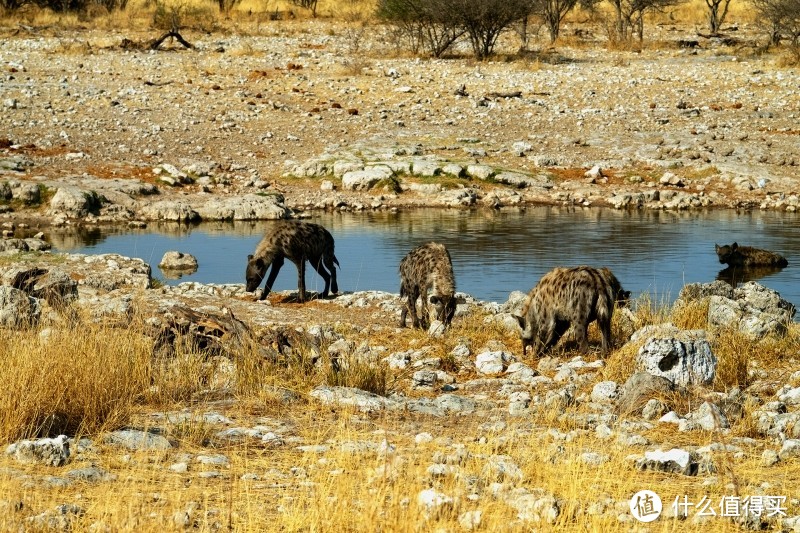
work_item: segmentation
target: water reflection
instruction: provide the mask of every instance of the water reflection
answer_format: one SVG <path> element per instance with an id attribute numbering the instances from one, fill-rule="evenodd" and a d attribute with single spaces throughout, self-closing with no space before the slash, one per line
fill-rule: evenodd
<path id="1" fill-rule="evenodd" d="M 782 271 L 784 267 L 766 266 L 753 266 L 749 267 L 737 266 L 729 266 L 718 273 L 716 279 L 724 281 L 735 287 L 743 283 L 750 281 L 758 281 L 764 278 L 778 273 Z"/>
<path id="2" fill-rule="evenodd" d="M 371 289 L 399 291 L 398 265 L 401 258 L 414 247 L 432 239 L 447 244 L 453 258 L 458 289 L 485 300 L 504 301 L 512 290 L 528 291 L 545 272 L 557 266 L 608 266 L 634 295 L 649 291 L 657 303 L 674 300 L 685 283 L 714 281 L 721 274 L 713 243 L 735 241 L 779 252 L 790 260 L 800 256 L 800 241 L 796 237 L 797 214 L 723 211 L 693 212 L 637 211 L 568 207 L 538 207 L 521 210 L 423 210 L 403 212 L 321 213 L 311 219 L 327 227 L 336 238 L 336 254 L 342 265 L 339 274 L 340 289 L 347 291 Z M 180 279 L 209 283 L 243 283 L 246 255 L 252 252 L 270 222 L 215 222 L 192 226 L 173 224 L 154 224 L 145 229 L 88 230 L 56 232 L 49 236 L 56 250 L 88 253 L 117 253 L 139 257 L 155 265 L 168 249 L 193 254 L 201 264 L 197 272 Z M 793 303 L 800 303 L 800 270 L 791 266 L 780 272 L 759 273 L 762 283 L 778 291 Z M 275 290 L 297 289 L 293 265 L 287 264 L 277 279 Z M 309 269 L 307 284 L 309 290 L 322 290 L 322 280 Z M 741 281 L 735 274 L 730 280 Z"/>

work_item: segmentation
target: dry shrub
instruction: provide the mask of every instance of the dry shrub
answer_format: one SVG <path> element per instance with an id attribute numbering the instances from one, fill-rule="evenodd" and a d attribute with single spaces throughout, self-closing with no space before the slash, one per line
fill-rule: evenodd
<path id="1" fill-rule="evenodd" d="M 629 307 L 634 310 L 634 312 L 638 327 L 662 323 L 666 321 L 669 314 L 669 303 L 665 302 L 657 303 L 653 301 L 652 296 L 648 293 L 642 293 L 639 297 L 629 303 Z"/>
<path id="2" fill-rule="evenodd" d="M 800 66 L 800 42 L 796 45 L 789 45 L 786 49 L 784 53 L 780 55 L 776 61 L 776 65 L 781 68 L 792 68 Z"/>
<path id="3" fill-rule="evenodd" d="M 759 357 L 760 347 L 758 343 L 754 342 L 741 332 L 730 330 L 718 332 L 714 345 L 714 353 L 718 359 L 714 384 L 714 388 L 718 390 L 727 390 L 736 386 L 743 389 L 749 385 L 748 370 L 749 362 L 755 360 Z"/>
<path id="4" fill-rule="evenodd" d="M 387 395 L 388 389 L 387 385 L 389 372 L 387 366 L 382 363 L 376 363 L 368 361 L 363 361 L 357 358 L 352 358 L 345 363 L 326 365 L 325 382 L 331 386 L 353 387 L 383 396 Z"/>
<path id="5" fill-rule="evenodd" d="M 684 305 L 675 308 L 671 314 L 671 321 L 680 329 L 690 330 L 695 329 L 703 329 L 707 327 L 708 320 L 707 319 L 710 300 L 707 298 L 691 301 Z"/>
<path id="6" fill-rule="evenodd" d="M 149 389 L 146 399 L 150 402 L 157 404 L 166 404 L 190 400 L 198 392 L 208 386 L 218 369 L 213 361 L 208 361 L 207 356 L 190 346 L 179 346 L 175 353 L 167 357 L 157 357 L 152 359 L 150 371 L 152 376 L 153 385 Z"/>
<path id="7" fill-rule="evenodd" d="M 11 441 L 19 438 L 83 432 L 93 433 L 105 428 L 117 426 L 125 422 L 136 400 L 140 398 L 150 383 L 149 369 L 150 345 L 141 335 L 126 330 L 111 330 L 97 326 L 85 326 L 78 335 L 74 330 L 60 329 L 49 330 L 47 335 L 41 336 L 34 330 L 22 332 L 2 331 L 0 337 L 0 439 Z"/>
<path id="8" fill-rule="evenodd" d="M 628 343 L 611 354 L 606 360 L 606 365 L 602 371 L 603 380 L 610 380 L 621 384 L 625 382 L 632 374 L 636 372 L 636 356 L 640 347 L 640 343 Z"/>

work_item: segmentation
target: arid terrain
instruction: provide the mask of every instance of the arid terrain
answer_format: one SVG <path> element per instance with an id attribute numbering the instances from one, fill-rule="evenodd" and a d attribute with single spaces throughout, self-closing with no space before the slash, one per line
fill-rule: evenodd
<path id="1" fill-rule="evenodd" d="M 181 200 L 193 207 L 247 194 L 274 195 L 295 211 L 317 208 L 362 209 L 423 205 L 500 207 L 535 202 L 639 208 L 739 207 L 796 210 L 800 103 L 797 67 L 782 66 L 780 52 L 755 55 L 758 33 L 745 24 L 726 39 L 703 39 L 691 28 L 660 25 L 651 29 L 650 44 L 640 51 L 606 49 L 601 27 L 586 27 L 566 45 L 517 54 L 518 43 L 509 36 L 498 49 L 507 53 L 492 61 L 476 62 L 467 57 L 436 60 L 412 57 L 392 44 L 392 32 L 381 26 L 353 27 L 326 21 L 276 21 L 221 34 L 183 33 L 196 48 L 190 50 L 168 40 L 158 52 L 122 48 L 123 39 L 145 42 L 153 33 L 7 29 L 0 57 L 4 82 L 0 85 L 3 179 L 14 181 L 11 218 L 47 213 L 59 223 L 88 216 L 90 221 L 180 219 L 182 215 L 143 207 L 167 200 Z M 59 186 L 99 193 L 99 204 L 76 207 L 73 202 L 48 203 Z M 388 164 L 388 171 L 367 182 L 342 181 L 346 173 Z M 43 196 L 34 202 L 24 184 L 42 184 Z M 205 210 L 199 218 L 226 218 L 230 213 Z M 234 218 L 287 216 L 250 212 Z M 680 47 L 680 41 L 697 41 L 697 48 Z"/>
<path id="2" fill-rule="evenodd" d="M 644 296 L 614 314 L 612 353 L 599 354 L 599 333 L 591 325 L 589 353 L 578 353 L 568 340 L 540 357 L 521 354 L 517 320 L 525 295 L 515 291 L 505 303 L 480 302 L 462 293 L 451 329 L 434 323 L 429 331 L 397 327 L 403 303 L 398 295 L 367 290 L 299 305 L 294 292 L 274 293 L 261 303 L 241 285 L 159 285 L 144 261 L 112 255 L 59 254 L 48 251 L 48 226 L 304 216 L 315 209 L 514 208 L 537 202 L 628 209 L 762 208 L 794 212 L 799 204 L 800 75 L 775 52 L 756 54 L 756 30 L 743 24 L 727 31 L 732 40 L 700 38 L 694 26 L 654 25 L 644 48 L 606 46 L 601 28 L 568 25 L 557 48 L 538 42 L 525 54 L 508 35 L 495 58 L 481 63 L 462 56 L 436 60 L 413 57 L 395 46 L 389 29 L 320 20 L 258 22 L 216 33 L 182 30 L 193 50 L 169 41 L 159 51 L 142 51 L 122 40 L 146 41 L 156 33 L 12 25 L 0 31 L 0 216 L 5 231 L 0 258 L 0 438 L 7 447 L 0 459 L 0 529 L 24 531 L 687 531 L 800 530 L 800 335 L 792 303 L 754 282 L 735 289 L 723 282 L 686 286 L 674 308 L 661 307 Z M 662 517 L 648 525 L 634 517 L 654 512 L 652 499 L 633 496 L 647 488 L 663 499 Z"/>

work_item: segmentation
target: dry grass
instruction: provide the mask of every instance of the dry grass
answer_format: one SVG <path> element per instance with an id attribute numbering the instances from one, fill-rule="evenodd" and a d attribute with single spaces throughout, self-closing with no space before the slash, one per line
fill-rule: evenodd
<path id="1" fill-rule="evenodd" d="M 126 421 L 134 405 L 146 391 L 150 381 L 150 349 L 140 335 L 100 327 L 88 326 L 78 336 L 68 329 L 52 329 L 44 333 L 34 330 L 19 332 L 0 330 L 0 413 L 0 438 L 6 441 L 39 435 L 93 433 L 120 425 Z"/>
<path id="2" fill-rule="evenodd" d="M 292 444 L 269 446 L 256 442 L 217 444 L 214 434 L 222 428 L 195 416 L 157 424 L 178 447 L 166 452 L 128 454 L 104 447 L 67 468 L 97 465 L 116 474 L 117 481 L 59 487 L 43 480 L 65 470 L 21 465 L 0 457 L 0 501 L 24 503 L 0 517 L 0 530 L 32 528 L 27 519 L 65 502 L 79 506 L 85 513 L 70 520 L 73 531 L 106 526 L 112 530 L 162 531 L 180 528 L 185 520 L 199 532 L 227 528 L 239 531 L 363 531 L 386 527 L 394 531 L 461 530 L 457 519 L 464 511 L 482 510 L 482 530 L 529 531 L 532 524 L 518 520 L 517 511 L 499 496 L 519 488 L 556 494 L 561 512 L 555 524 L 542 526 L 542 530 L 618 530 L 617 514 L 626 513 L 622 504 L 641 488 L 656 490 L 668 506 L 676 496 L 717 498 L 730 494 L 751 495 L 768 479 L 771 494 L 791 494 L 800 479 L 800 465 L 790 461 L 766 471 L 759 460 L 763 445 L 745 449 L 743 456 L 715 452 L 716 483 L 702 485 L 699 478 L 635 471 L 629 455 L 644 450 L 601 439 L 565 414 L 561 405 L 538 409 L 521 418 L 503 417 L 508 426 L 498 432 L 479 425 L 498 419 L 497 415 L 430 417 L 388 412 L 369 415 L 302 400 L 308 391 L 323 382 L 408 394 L 384 367 L 350 359 L 337 372 L 313 365 L 311 350 L 280 364 L 268 364 L 247 350 L 232 360 L 207 358 L 186 346 L 170 359 L 151 359 L 149 340 L 137 320 L 127 331 L 83 324 L 79 330 L 55 327 L 44 341 L 38 330 L 2 333 L 0 381 L 0 427 L 4 441 L 43 433 L 47 419 L 67 420 L 72 431 L 91 435 L 123 425 L 153 426 L 153 411 L 178 410 L 182 413 L 220 412 L 250 427 L 256 417 L 292 422 L 284 437 L 301 444 L 323 444 L 328 451 L 301 451 Z M 354 343 L 384 346 L 388 352 L 424 348 L 428 357 L 440 357 L 444 370 L 459 370 L 450 353 L 457 344 L 468 343 L 474 351 L 500 343 L 517 353 L 518 337 L 479 313 L 457 318 L 445 337 L 431 338 L 423 331 L 387 329 L 379 332 L 338 327 Z M 714 344 L 720 362 L 715 390 L 748 385 L 747 364 L 755 361 L 786 381 L 800 344 L 799 328 L 792 328 L 788 337 L 754 345 L 738 334 L 720 334 Z M 728 437 L 710 432 L 679 433 L 673 426 L 661 424 L 643 434 L 647 439 L 673 447 L 728 442 Z M 634 305 L 636 320 L 644 324 L 669 320 L 695 328 L 703 309 L 685 309 L 672 316 L 643 297 Z M 632 371 L 637 346 L 624 346 L 610 355 L 599 379 L 623 381 Z M 739 528 L 723 518 L 701 523 L 659 520 L 650 531 L 733 531 Z M 430 514 L 416 500 L 420 491 L 430 487 L 454 499 L 452 504 Z M 695 408 L 709 391 L 697 390 L 687 397 L 664 397 L 664 403 L 682 413 Z M 521 476 L 503 474 L 488 466 L 492 455 L 504 455 L 521 469 Z M 755 406 L 746 406 L 744 419 L 733 422 L 732 435 L 758 437 L 749 413 Z M 230 458 L 229 466 L 200 465 L 190 457 L 219 453 Z M 608 457 L 599 467 L 586 463 L 580 456 L 590 450 Z M 449 464 L 450 472 L 436 476 L 427 469 L 440 460 Z M 628 326 L 619 312 L 614 321 L 615 339 Z M 426 431 L 436 438 L 430 443 L 415 443 L 413 435 Z M 189 461 L 189 473 L 172 472 L 170 464 Z M 276 388 L 294 392 L 300 400 L 286 403 Z M 222 477 L 203 479 L 200 472 L 215 470 Z M 600 341 L 594 326 L 589 334 L 593 343 Z M 19 471 L 31 477 L 20 487 Z M 477 377 L 460 373 L 459 383 Z M 590 508 L 608 511 L 604 514 L 587 513 Z"/>

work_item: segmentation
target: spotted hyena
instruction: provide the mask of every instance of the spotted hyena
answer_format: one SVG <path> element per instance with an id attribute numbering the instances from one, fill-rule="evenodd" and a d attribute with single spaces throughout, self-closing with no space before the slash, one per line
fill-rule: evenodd
<path id="1" fill-rule="evenodd" d="M 733 244 L 721 246 L 714 244 L 720 263 L 731 266 L 750 267 L 761 266 L 786 267 L 789 263 L 784 257 L 776 253 L 761 249 L 745 246 L 739 246 L 735 241 Z"/>
<path id="2" fill-rule="evenodd" d="M 399 270 L 401 280 L 400 297 L 407 297 L 407 302 L 401 313 L 400 325 L 405 328 L 407 312 L 411 315 L 413 327 L 428 329 L 429 325 L 429 316 L 428 303 L 432 304 L 435 310 L 435 317 L 447 326 L 451 323 L 456 310 L 455 281 L 451 258 L 447 249 L 443 244 L 431 242 L 420 246 L 411 251 L 401 260 Z M 420 295 L 423 300 L 421 320 L 417 315 L 416 302 Z"/>
<path id="3" fill-rule="evenodd" d="M 329 288 L 334 293 L 338 293 L 338 287 L 335 266 L 340 264 L 334 254 L 334 240 L 331 234 L 323 227 L 317 224 L 291 220 L 281 220 L 271 224 L 269 229 L 257 246 L 254 255 L 248 255 L 246 274 L 246 290 L 251 293 L 259 286 L 265 275 L 268 267 L 272 266 L 260 299 L 265 299 L 272 289 L 273 284 L 286 258 L 294 263 L 298 270 L 299 302 L 306 301 L 305 281 L 305 262 L 308 261 L 324 280 L 323 298 L 328 296 Z"/>
<path id="4" fill-rule="evenodd" d="M 602 337 L 602 352 L 607 353 L 611 347 L 611 322 L 615 304 L 625 305 L 630 297 L 630 291 L 624 291 L 618 279 L 606 268 L 597 269 L 585 266 L 570 268 L 557 268 L 545 274 L 529 294 L 522 310 L 522 316 L 516 316 L 521 327 L 522 353 L 524 358 L 528 346 L 533 346 L 534 354 L 544 353 L 557 343 L 568 330 L 572 329 L 581 351 L 588 351 L 587 327 L 592 321 L 597 320 Z"/>

